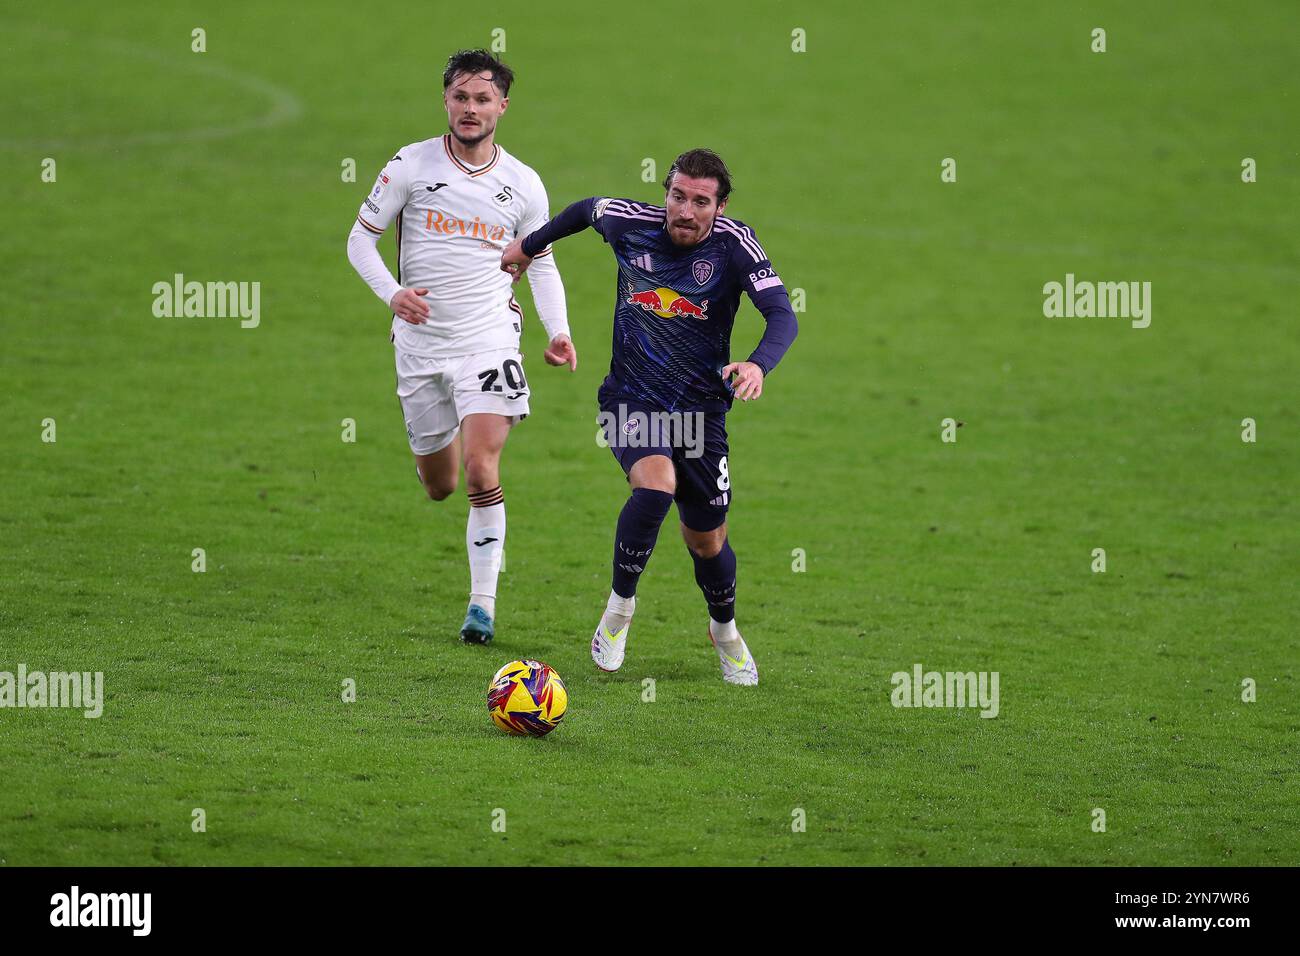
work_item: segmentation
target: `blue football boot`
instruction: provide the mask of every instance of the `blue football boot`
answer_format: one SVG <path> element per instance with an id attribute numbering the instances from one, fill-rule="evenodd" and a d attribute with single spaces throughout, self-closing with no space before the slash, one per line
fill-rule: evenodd
<path id="1" fill-rule="evenodd" d="M 460 634 L 461 641 L 465 643 L 486 645 L 491 642 L 494 636 L 494 626 L 492 617 L 480 605 L 470 604 Z"/>

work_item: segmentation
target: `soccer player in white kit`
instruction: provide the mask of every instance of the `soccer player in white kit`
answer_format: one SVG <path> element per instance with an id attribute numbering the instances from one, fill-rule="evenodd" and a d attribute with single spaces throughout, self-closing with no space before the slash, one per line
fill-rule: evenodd
<path id="1" fill-rule="evenodd" d="M 455 491 L 463 458 L 469 507 L 466 538 L 471 580 L 469 607 L 459 635 L 464 642 L 486 644 L 494 637 L 495 597 L 507 524 L 499 473 L 500 456 L 511 427 L 529 414 L 529 390 L 519 349 L 523 311 L 512 295 L 512 277 L 499 270 L 501 253 L 511 241 L 540 227 L 549 219 L 547 194 L 537 174 L 494 142 L 496 123 L 506 110 L 513 71 L 486 50 L 457 51 L 449 60 L 443 78 L 449 133 L 403 147 L 382 170 L 348 237 L 348 258 L 356 270 L 391 311 L 398 393 L 419 478 L 430 498 L 442 501 Z M 564 288 L 548 247 L 527 271 L 534 300 L 549 343 L 543 355 L 548 364 L 576 369 L 577 353 L 569 334 Z M 376 248 L 378 239 L 396 219 L 399 277 L 393 278 Z"/>

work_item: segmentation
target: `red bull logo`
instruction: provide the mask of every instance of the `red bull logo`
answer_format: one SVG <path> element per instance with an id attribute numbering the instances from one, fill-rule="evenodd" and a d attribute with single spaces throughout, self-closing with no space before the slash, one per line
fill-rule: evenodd
<path id="1" fill-rule="evenodd" d="M 653 312 L 662 318 L 691 317 L 701 320 L 706 319 L 708 300 L 704 299 L 698 305 L 674 290 L 664 287 L 656 289 L 632 292 L 625 300 L 628 304 L 639 305 L 644 311 Z"/>
<path id="2" fill-rule="evenodd" d="M 708 303 L 707 299 L 702 301 L 701 305 L 697 306 L 684 296 L 679 296 L 668 304 L 668 309 L 672 314 L 680 316 L 691 316 L 700 319 L 704 318 Z"/>
<path id="3" fill-rule="evenodd" d="M 644 310 L 651 311 L 662 311 L 664 307 L 660 294 L 654 290 L 647 290 L 633 293 L 626 301 L 630 304 L 640 304 Z"/>

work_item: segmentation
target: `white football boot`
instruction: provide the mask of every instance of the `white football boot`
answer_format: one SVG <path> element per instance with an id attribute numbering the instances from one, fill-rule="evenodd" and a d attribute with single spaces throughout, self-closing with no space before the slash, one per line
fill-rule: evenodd
<path id="1" fill-rule="evenodd" d="M 628 633 L 630 629 L 630 616 L 622 627 L 612 632 L 607 623 L 606 614 L 603 612 L 591 642 L 591 656 L 596 665 L 603 671 L 614 672 L 620 668 L 624 660 Z M 636 598 L 632 598 L 633 606 Z"/>
<path id="2" fill-rule="evenodd" d="M 717 644 L 710 629 L 709 637 L 719 656 L 724 681 L 732 684 L 744 686 L 756 686 L 758 682 L 758 672 L 756 664 L 743 638 L 737 632 L 737 637 L 740 642 L 740 653 L 738 658 L 732 657 Z"/>

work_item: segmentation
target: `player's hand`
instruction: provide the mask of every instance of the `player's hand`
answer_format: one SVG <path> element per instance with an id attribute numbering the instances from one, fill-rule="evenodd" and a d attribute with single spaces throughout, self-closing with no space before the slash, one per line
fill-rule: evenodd
<path id="1" fill-rule="evenodd" d="M 567 364 L 571 371 L 576 371 L 577 359 L 576 348 L 568 335 L 561 333 L 553 338 L 544 352 L 544 358 L 547 363 L 553 366 L 562 366 Z"/>
<path id="2" fill-rule="evenodd" d="M 502 253 L 501 270 L 511 274 L 513 278 L 513 283 L 517 283 L 533 260 L 523 252 L 523 237 L 513 240 Z"/>
<path id="3" fill-rule="evenodd" d="M 403 288 L 394 295 L 390 302 L 390 306 L 394 314 L 403 320 L 411 324 L 425 324 L 430 311 L 428 304 L 421 299 L 428 294 L 428 289 L 424 288 L 407 289 Z"/>
<path id="4" fill-rule="evenodd" d="M 743 401 L 759 398 L 762 392 L 764 378 L 764 374 L 759 366 L 750 362 L 735 362 L 724 367 L 722 371 L 723 380 L 731 386 L 735 396 Z"/>

